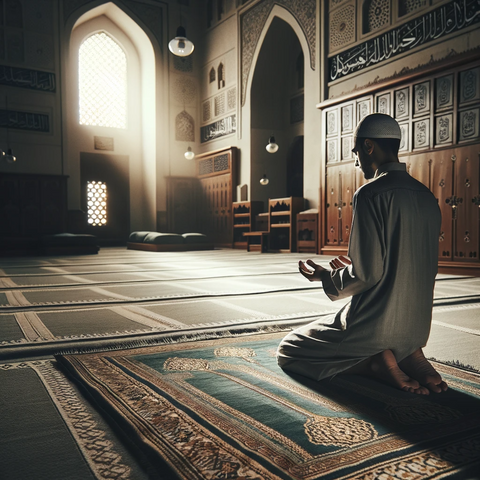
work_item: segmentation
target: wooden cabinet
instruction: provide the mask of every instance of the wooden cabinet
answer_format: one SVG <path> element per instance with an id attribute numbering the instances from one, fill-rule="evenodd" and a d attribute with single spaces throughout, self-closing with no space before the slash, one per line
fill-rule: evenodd
<path id="1" fill-rule="evenodd" d="M 243 234 L 246 232 L 250 232 L 255 230 L 255 219 L 257 215 L 263 211 L 263 201 L 246 201 L 244 202 L 234 202 L 232 207 L 233 211 L 233 248 L 247 248 L 247 240 Z"/>
<path id="2" fill-rule="evenodd" d="M 287 198 L 269 199 L 269 251 L 288 253 L 296 251 L 296 221 L 297 215 L 304 207 L 304 199 L 300 197 L 285 197 Z"/>
<path id="3" fill-rule="evenodd" d="M 65 232 L 67 227 L 67 176 L 50 175 L 11 174 L 1 173 L 0 178 L 0 237 L 5 238 L 14 238 L 38 237 L 45 235 Z"/>
<path id="4" fill-rule="evenodd" d="M 313 253 L 317 253 L 318 241 L 317 243 L 318 235 L 318 212 L 305 211 L 307 212 L 300 212 L 297 216 L 297 225 L 296 229 L 297 235 L 297 252 Z"/>

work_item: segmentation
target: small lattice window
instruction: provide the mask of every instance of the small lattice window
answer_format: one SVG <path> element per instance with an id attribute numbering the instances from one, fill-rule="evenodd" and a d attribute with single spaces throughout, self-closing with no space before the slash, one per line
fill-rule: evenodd
<path id="1" fill-rule="evenodd" d="M 97 181 L 89 181 L 87 184 L 87 196 L 88 218 L 88 224 L 92 226 L 103 226 L 107 224 L 107 188 L 106 183 Z"/>
<path id="2" fill-rule="evenodd" d="M 79 123 L 85 125 L 100 126 L 118 128 L 127 128 L 127 64 L 125 52 L 111 37 L 104 32 L 100 32 L 92 35 L 83 42 L 79 50 Z"/>
<path id="3" fill-rule="evenodd" d="M 218 89 L 225 87 L 225 69 L 223 63 L 220 63 L 218 67 Z"/>
<path id="4" fill-rule="evenodd" d="M 216 79 L 216 73 L 215 68 L 212 67 L 209 74 L 209 83 L 213 83 Z"/>

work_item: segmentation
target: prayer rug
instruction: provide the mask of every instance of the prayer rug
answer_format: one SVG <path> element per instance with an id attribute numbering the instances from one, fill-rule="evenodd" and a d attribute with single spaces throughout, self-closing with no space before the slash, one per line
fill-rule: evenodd
<path id="1" fill-rule="evenodd" d="M 276 364 L 275 350 L 283 334 L 276 333 L 179 343 L 132 350 L 58 356 L 57 360 L 88 392 L 157 468 L 161 478 L 198 479 L 292 479 L 299 480 L 380 479 L 475 478 L 480 469 L 480 375 L 440 364 L 434 364 L 451 388 L 445 393 L 426 396 L 408 394 L 373 380 L 350 375 L 338 376 L 330 381 L 314 382 L 286 375 Z"/>

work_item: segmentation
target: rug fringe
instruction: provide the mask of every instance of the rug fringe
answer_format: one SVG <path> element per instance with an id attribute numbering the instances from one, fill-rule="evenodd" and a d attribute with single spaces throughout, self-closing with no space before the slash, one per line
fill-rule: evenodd
<path id="1" fill-rule="evenodd" d="M 168 336 L 160 338 L 155 338 L 141 339 L 133 341 L 123 342 L 116 343 L 99 347 L 77 347 L 59 351 L 54 355 L 67 355 L 96 353 L 126 349 L 130 349 L 153 346 L 171 344 L 210 340 L 239 337 L 245 335 L 277 333 L 291 331 L 292 327 L 285 325 L 273 325 L 254 328 L 244 328 L 237 330 L 226 330 L 207 332 L 197 332 L 189 334 L 183 334 L 176 337 Z"/>
<path id="2" fill-rule="evenodd" d="M 434 357 L 429 357 L 428 360 L 438 363 L 454 367 L 474 373 L 479 374 L 480 374 L 480 370 L 471 365 L 467 364 L 465 364 L 457 360 L 452 361 L 448 360 L 439 360 Z"/>

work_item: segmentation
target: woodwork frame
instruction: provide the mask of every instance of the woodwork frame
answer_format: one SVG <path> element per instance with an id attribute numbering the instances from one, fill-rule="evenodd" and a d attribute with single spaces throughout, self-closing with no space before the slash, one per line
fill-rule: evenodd
<path id="1" fill-rule="evenodd" d="M 353 162 L 344 152 L 351 132 L 350 125 L 343 129 L 342 120 L 347 108 L 353 110 L 350 114 L 356 123 L 362 118 L 361 105 L 369 104 L 371 112 L 387 113 L 397 118 L 404 134 L 399 154 L 400 161 L 406 163 L 409 173 L 429 187 L 438 199 L 443 218 L 439 260 L 440 271 L 480 275 L 479 242 L 479 220 L 480 176 L 478 167 L 480 151 L 480 53 L 476 51 L 404 76 L 378 84 L 350 94 L 323 102 L 316 107 L 322 110 L 323 120 L 323 160 L 321 170 L 321 192 L 319 216 L 319 244 L 318 253 L 334 255 L 345 254 L 348 246 L 348 233 L 344 230 L 351 220 L 351 195 L 365 181 L 359 168 L 355 173 Z M 336 144 L 335 155 L 331 152 Z"/>

